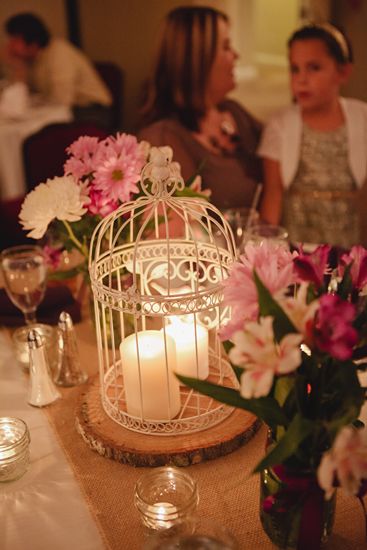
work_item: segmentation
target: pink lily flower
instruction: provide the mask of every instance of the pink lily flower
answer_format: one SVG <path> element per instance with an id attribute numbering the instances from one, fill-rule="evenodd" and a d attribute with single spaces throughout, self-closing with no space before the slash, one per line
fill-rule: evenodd
<path id="1" fill-rule="evenodd" d="M 346 266 L 353 262 L 350 272 L 353 287 L 361 291 L 367 283 L 367 250 L 363 247 L 359 245 L 352 247 L 349 254 L 345 254 L 341 257 L 338 271 L 340 276 L 343 276 Z"/>
<path id="2" fill-rule="evenodd" d="M 245 320 L 255 320 L 259 312 L 258 297 L 253 275 L 254 269 L 263 283 L 275 297 L 283 295 L 289 286 L 295 282 L 296 278 L 293 266 L 293 260 L 295 253 L 291 253 L 281 245 L 265 242 L 260 246 L 246 244 L 245 253 L 241 256 L 240 261 L 234 264 L 229 277 L 224 284 L 224 300 L 227 305 L 231 306 L 232 310 L 231 318 L 227 325 L 221 330 L 221 338 L 225 340 L 230 338 L 234 332 L 242 329 Z"/>
<path id="3" fill-rule="evenodd" d="M 367 429 L 356 429 L 350 426 L 345 426 L 338 434 L 334 442 L 332 449 L 324 454 L 320 463 L 317 473 L 319 485 L 325 491 L 327 500 L 331 497 L 335 489 L 335 479 L 346 492 L 350 495 L 357 495 L 360 489 L 362 481 L 367 478 Z"/>
<path id="4" fill-rule="evenodd" d="M 324 294 L 319 301 L 320 306 L 316 315 L 316 319 L 313 331 L 314 340 L 317 346 L 320 350 L 330 354 L 334 358 L 342 360 L 348 359 L 352 356 L 353 348 L 358 340 L 358 334 L 351 324 L 355 317 L 356 309 L 354 305 L 341 299 L 338 295 Z"/>
<path id="5" fill-rule="evenodd" d="M 324 276 L 327 271 L 328 263 L 328 257 L 331 247 L 328 245 L 321 245 L 311 254 L 305 254 L 301 248 L 298 256 L 294 258 L 294 265 L 296 273 L 301 281 L 312 282 L 319 289 L 322 285 L 324 280 Z"/>
<path id="6" fill-rule="evenodd" d="M 268 395 L 275 375 L 285 374 L 295 371 L 301 362 L 300 344 L 303 339 L 301 334 L 287 334 L 277 345 L 274 340 L 273 317 L 260 317 L 259 322 L 248 322 L 243 330 L 236 332 L 233 337 L 234 346 L 229 353 L 230 360 L 235 364 L 245 369 L 241 377 L 241 386 L 240 393 L 245 398 L 259 397 Z"/>

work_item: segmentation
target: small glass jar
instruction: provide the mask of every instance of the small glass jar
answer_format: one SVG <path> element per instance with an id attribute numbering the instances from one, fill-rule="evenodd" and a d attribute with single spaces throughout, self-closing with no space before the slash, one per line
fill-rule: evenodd
<path id="1" fill-rule="evenodd" d="M 15 347 L 15 355 L 18 362 L 25 371 L 29 371 L 29 357 L 28 334 L 31 329 L 34 329 L 38 331 L 44 339 L 48 358 L 51 371 L 54 372 L 57 364 L 57 331 L 53 326 L 45 324 L 38 323 L 21 327 L 15 330 L 12 337 Z"/>
<path id="2" fill-rule="evenodd" d="M 182 522 L 190 518 L 195 514 L 199 500 L 196 482 L 187 474 L 177 468 L 169 467 L 161 467 L 153 470 L 142 476 L 137 482 L 135 486 L 134 503 L 141 515 L 141 519 L 148 532 L 153 532 L 170 528 L 178 522 Z"/>
<path id="3" fill-rule="evenodd" d="M 5 482 L 14 480 L 19 478 L 24 474 L 28 467 L 30 458 L 29 451 L 30 437 L 28 428 L 24 421 L 18 418 L 8 417 L 0 417 L 0 482 Z"/>

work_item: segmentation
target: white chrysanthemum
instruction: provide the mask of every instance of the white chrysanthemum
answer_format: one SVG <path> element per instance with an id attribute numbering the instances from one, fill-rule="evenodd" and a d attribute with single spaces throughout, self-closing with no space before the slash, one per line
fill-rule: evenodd
<path id="1" fill-rule="evenodd" d="M 64 177 L 56 177 L 38 185 L 32 192 L 27 195 L 23 203 L 19 217 L 24 229 L 29 230 L 28 236 L 37 239 L 43 237 L 51 221 L 56 218 L 62 220 L 71 222 L 78 221 L 87 210 L 83 206 L 85 201 L 81 188 L 76 182 L 72 176 L 66 176 Z"/>

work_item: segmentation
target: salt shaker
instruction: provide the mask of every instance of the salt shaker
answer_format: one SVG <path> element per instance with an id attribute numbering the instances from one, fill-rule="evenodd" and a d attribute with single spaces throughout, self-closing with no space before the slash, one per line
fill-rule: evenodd
<path id="1" fill-rule="evenodd" d="M 81 384 L 87 381 L 88 376 L 81 368 L 75 333 L 73 323 L 70 315 L 66 312 L 62 312 L 59 317 L 58 327 L 59 331 L 58 338 L 58 359 L 56 371 L 55 383 L 61 386 L 69 387 Z"/>
<path id="2" fill-rule="evenodd" d="M 45 342 L 41 334 L 34 329 L 31 329 L 28 334 L 28 341 L 30 361 L 30 384 L 28 396 L 28 403 L 35 406 L 40 407 L 50 404 L 61 396 L 59 392 L 56 388 L 53 382 L 49 371 L 48 358 L 47 358 Z"/>

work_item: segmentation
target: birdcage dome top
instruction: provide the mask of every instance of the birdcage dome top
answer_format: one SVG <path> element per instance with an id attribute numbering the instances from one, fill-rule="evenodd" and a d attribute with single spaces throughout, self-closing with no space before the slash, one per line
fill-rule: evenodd
<path id="1" fill-rule="evenodd" d="M 142 170 L 140 185 L 141 192 L 138 198 L 123 205 L 100 222 L 92 236 L 89 264 L 91 282 L 94 296 L 106 306 L 138 315 L 161 315 L 199 312 L 218 305 L 222 298 L 222 284 L 235 258 L 235 246 L 231 229 L 217 208 L 185 187 L 178 163 L 172 161 L 172 149 L 168 147 L 152 148 L 149 161 Z"/>

